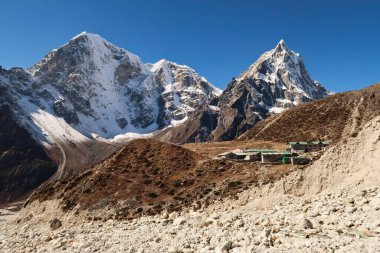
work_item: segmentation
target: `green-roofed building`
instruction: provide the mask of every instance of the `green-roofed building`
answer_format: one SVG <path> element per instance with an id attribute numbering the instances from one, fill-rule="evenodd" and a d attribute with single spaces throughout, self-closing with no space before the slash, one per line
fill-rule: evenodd
<path id="1" fill-rule="evenodd" d="M 295 142 L 288 142 L 289 147 L 288 150 L 293 153 L 315 152 L 322 151 L 331 143 L 328 141 L 323 141 L 317 140 L 319 141 L 301 142 L 303 141 Z"/>

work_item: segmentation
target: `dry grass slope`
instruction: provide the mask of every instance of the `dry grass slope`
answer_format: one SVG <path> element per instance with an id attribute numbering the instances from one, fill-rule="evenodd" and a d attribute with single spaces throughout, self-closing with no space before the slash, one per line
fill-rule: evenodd
<path id="1" fill-rule="evenodd" d="M 260 122 L 253 128 L 241 136 L 238 140 L 261 140 L 285 142 L 290 141 L 297 141 L 319 139 L 329 139 L 335 142 L 347 136 L 355 136 L 362 128 L 364 124 L 380 114 L 380 84 L 376 84 L 363 90 L 341 93 L 330 96 L 325 99 L 316 101 L 290 109 L 283 113 L 272 117 Z"/>
<path id="2" fill-rule="evenodd" d="M 208 205 L 214 201 L 226 197 L 233 196 L 252 185 L 260 185 L 275 182 L 296 168 L 289 165 L 281 165 L 270 168 L 254 163 L 236 163 L 228 161 L 213 160 L 208 157 L 179 146 L 150 139 L 138 139 L 130 142 L 110 157 L 82 174 L 68 179 L 48 183 L 39 189 L 28 202 L 58 199 L 62 201 L 62 209 L 66 211 L 76 209 L 94 211 L 93 219 L 114 218 L 120 219 L 133 218 L 143 215 L 151 215 L 159 213 L 163 210 L 171 211 L 180 210 L 184 207 L 193 206 L 197 208 Z M 95 210 L 103 210 L 108 208 L 113 209 L 109 217 L 99 217 Z"/>

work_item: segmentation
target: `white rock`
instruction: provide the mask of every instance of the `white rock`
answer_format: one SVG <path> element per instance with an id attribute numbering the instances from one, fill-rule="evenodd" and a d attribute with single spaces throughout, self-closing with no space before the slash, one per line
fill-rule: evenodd
<path id="1" fill-rule="evenodd" d="M 229 251 L 232 247 L 232 242 L 228 241 L 223 243 L 215 249 L 215 252 L 218 253 L 225 253 Z"/>
<path id="2" fill-rule="evenodd" d="M 182 225 L 186 223 L 186 221 L 183 217 L 179 217 L 177 218 L 173 221 L 173 225 L 176 226 Z"/>

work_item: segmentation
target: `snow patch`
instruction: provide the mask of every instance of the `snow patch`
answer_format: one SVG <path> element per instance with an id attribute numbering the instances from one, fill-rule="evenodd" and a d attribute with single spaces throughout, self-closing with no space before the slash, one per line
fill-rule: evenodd
<path id="1" fill-rule="evenodd" d="M 220 111 L 220 108 L 218 106 L 208 105 L 209 108 L 214 111 Z"/>
<path id="2" fill-rule="evenodd" d="M 279 114 L 277 113 L 281 113 L 286 110 L 285 108 L 277 107 L 273 107 L 269 109 L 269 112 Z"/>

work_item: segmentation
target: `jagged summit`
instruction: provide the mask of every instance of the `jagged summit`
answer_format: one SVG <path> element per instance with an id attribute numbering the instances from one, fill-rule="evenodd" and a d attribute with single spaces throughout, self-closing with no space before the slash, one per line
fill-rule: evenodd
<path id="1" fill-rule="evenodd" d="M 158 72 L 162 71 L 165 72 L 167 78 L 169 75 L 170 82 L 176 81 L 175 78 L 176 75 L 181 72 L 186 72 L 188 77 L 189 77 L 206 82 L 208 82 L 206 78 L 202 76 L 201 76 L 192 68 L 186 65 L 179 64 L 165 59 L 162 59 L 157 62 L 153 64 L 147 64 L 147 65 L 153 73 L 154 72 Z M 222 90 L 212 85 L 210 85 L 211 89 L 215 96 L 221 95 L 222 91 Z M 190 85 L 193 83 L 191 82 L 186 82 L 186 84 Z"/>
<path id="2" fill-rule="evenodd" d="M 185 65 L 182 65 L 163 59 L 156 63 L 147 65 L 150 69 L 159 79 L 164 84 L 163 87 L 164 88 L 163 95 L 165 99 L 165 105 L 174 118 L 170 121 L 170 125 L 177 125 L 185 121 L 188 117 L 189 113 L 193 111 L 205 103 L 221 94 L 221 91 L 210 83 L 203 77 L 198 74 L 195 70 Z"/>
<path id="3" fill-rule="evenodd" d="M 67 43 L 58 48 L 51 51 L 39 62 L 28 69 L 28 71 L 34 75 L 40 76 L 39 71 L 55 72 L 52 68 L 62 68 L 67 69 L 69 73 L 75 71 L 79 68 L 93 69 L 97 67 L 101 69 L 107 64 L 116 64 L 117 61 L 131 64 L 136 66 L 147 73 L 147 71 L 140 58 L 127 50 L 117 47 L 100 36 L 100 35 L 84 32 L 74 37 Z M 52 63 L 60 63 L 58 65 Z"/>
<path id="4" fill-rule="evenodd" d="M 284 40 L 282 39 L 281 39 L 275 48 L 275 51 L 284 50 L 288 50 L 288 48 Z"/>
<path id="5" fill-rule="evenodd" d="M 124 49 L 122 49 L 114 45 L 98 34 L 86 32 L 87 31 L 84 31 L 70 39 L 67 43 L 62 46 L 65 46 L 71 43 L 78 43 L 84 45 L 88 43 L 92 43 L 95 44 L 100 43 L 104 43 L 110 45 L 123 51 L 127 51 Z"/>
<path id="6" fill-rule="evenodd" d="M 321 86 L 317 81 L 313 81 L 310 77 L 299 54 L 289 49 L 282 39 L 275 48 L 261 55 L 259 59 L 238 77 L 240 81 L 249 79 L 253 86 L 255 87 L 261 83 L 265 84 L 265 86 L 270 87 L 272 91 L 269 92 L 279 97 L 275 99 L 281 99 L 282 104 L 286 99 L 287 105 L 285 106 L 278 106 L 274 102 L 272 106 L 288 108 L 301 103 L 307 102 L 314 99 L 319 99 L 328 95 L 328 91 Z"/>
<path id="7" fill-rule="evenodd" d="M 100 35 L 93 33 L 91 33 L 84 31 L 80 33 L 72 38 L 71 40 L 74 40 L 81 37 L 99 37 L 103 39 Z"/>

